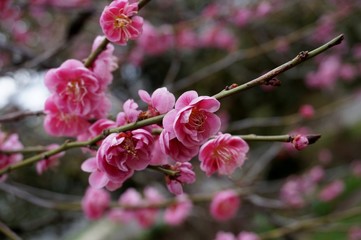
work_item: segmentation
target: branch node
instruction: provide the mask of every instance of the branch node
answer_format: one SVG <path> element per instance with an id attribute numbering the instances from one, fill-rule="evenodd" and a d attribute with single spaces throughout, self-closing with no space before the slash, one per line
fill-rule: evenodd
<path id="1" fill-rule="evenodd" d="M 308 56 L 308 53 L 310 52 L 306 51 L 301 51 L 298 55 L 298 56 L 301 60 L 305 60 Z"/>

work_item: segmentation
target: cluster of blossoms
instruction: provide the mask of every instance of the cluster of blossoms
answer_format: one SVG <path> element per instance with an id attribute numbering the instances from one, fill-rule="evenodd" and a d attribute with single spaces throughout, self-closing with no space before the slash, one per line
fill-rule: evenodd
<path id="1" fill-rule="evenodd" d="M 83 63 L 74 59 L 67 60 L 58 68 L 49 70 L 45 76 L 45 84 L 51 93 L 50 97 L 46 100 L 44 110 L 46 114 L 44 122 L 44 128 L 50 135 L 59 136 L 69 136 L 74 137 L 79 135 L 86 131 L 90 125 L 90 120 L 104 118 L 110 109 L 111 105 L 110 101 L 107 96 L 106 91 L 107 87 L 111 83 L 113 78 L 111 73 L 117 66 L 116 59 L 113 55 L 114 47 L 109 43 L 106 50 L 102 52 L 89 68 L 85 67 Z M 104 37 L 97 37 L 94 42 L 93 49 L 97 48 Z"/>
<path id="2" fill-rule="evenodd" d="M 164 203 L 164 198 L 157 189 L 150 187 L 145 188 L 142 196 L 139 192 L 132 188 L 127 189 L 119 198 L 118 202 L 119 206 L 114 208 L 110 209 L 110 194 L 106 190 L 89 187 L 82 201 L 82 207 L 87 218 L 94 220 L 106 215 L 111 220 L 115 222 L 128 223 L 132 221 L 136 221 L 141 226 L 145 228 L 155 224 L 161 211 L 157 205 Z M 170 225 L 178 225 L 184 222 L 191 212 L 193 205 L 185 193 L 177 196 L 172 204 L 166 207 L 163 213 L 163 221 Z"/>
<path id="3" fill-rule="evenodd" d="M 306 173 L 300 176 L 293 176 L 288 179 L 284 184 L 281 189 L 281 193 L 280 197 L 282 201 L 291 207 L 297 208 L 301 208 L 305 206 L 310 199 L 317 193 L 317 197 L 320 201 L 325 202 L 331 201 L 337 197 L 343 192 L 344 188 L 344 183 L 340 180 L 334 180 L 318 190 L 318 185 L 323 178 L 325 174 L 323 168 L 319 166 L 315 166 Z"/>

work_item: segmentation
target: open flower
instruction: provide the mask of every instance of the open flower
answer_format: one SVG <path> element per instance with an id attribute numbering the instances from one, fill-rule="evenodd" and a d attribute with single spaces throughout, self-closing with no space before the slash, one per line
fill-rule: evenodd
<path id="1" fill-rule="evenodd" d="M 166 87 L 162 87 L 164 88 L 159 88 L 153 92 L 153 93 L 150 97 L 149 93 L 143 90 L 139 90 L 138 93 L 140 97 L 144 102 L 148 104 L 148 117 L 156 116 L 157 115 L 166 113 L 172 109 L 175 103 L 175 98 L 173 94 L 168 91 Z"/>
<path id="2" fill-rule="evenodd" d="M 99 219 L 103 214 L 105 210 L 109 207 L 110 201 L 110 194 L 106 191 L 102 189 L 97 189 L 90 187 L 87 188 L 85 195 L 81 202 L 82 208 L 84 212 L 87 217 L 88 218 L 92 220 Z"/>
<path id="3" fill-rule="evenodd" d="M 249 148 L 248 144 L 240 137 L 231 136 L 230 134 L 219 134 L 215 139 L 211 139 L 201 147 L 199 155 L 199 159 L 201 162 L 201 169 L 209 176 L 218 171 L 219 175 L 231 175 L 237 167 L 241 167 L 246 159 L 246 153 L 248 152 Z"/>
<path id="4" fill-rule="evenodd" d="M 100 24 L 103 32 L 109 41 L 122 45 L 125 45 L 129 39 L 133 40 L 139 37 L 142 32 L 143 21 L 142 17 L 136 15 L 138 11 L 138 3 L 131 3 L 127 0 L 114 0 L 110 5 L 105 7 L 100 18 Z"/>
<path id="5" fill-rule="evenodd" d="M 151 147 L 153 143 L 153 138 L 150 132 L 143 129 L 137 129 L 135 130 L 126 132 L 122 132 L 118 134 L 114 133 L 104 139 L 97 153 L 97 163 L 99 170 L 105 172 L 109 180 L 116 182 L 123 182 L 125 177 L 129 176 L 130 173 L 135 170 L 143 170 L 149 165 L 151 158 Z"/>

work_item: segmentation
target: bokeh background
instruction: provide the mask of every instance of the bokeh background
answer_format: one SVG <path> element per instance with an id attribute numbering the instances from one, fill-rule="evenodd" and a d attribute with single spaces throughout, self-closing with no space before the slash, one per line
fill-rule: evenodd
<path id="1" fill-rule="evenodd" d="M 11 172 L 7 181 L 0 184 L 0 220 L 25 239 L 212 239 L 219 230 L 237 233 L 244 230 L 262 233 L 304 218 L 322 216 L 361 204 L 361 173 L 357 171 L 361 158 L 361 83 L 361 2 L 357 0 L 284 0 L 254 1 L 242 0 L 208 1 L 153 0 L 140 11 L 146 22 L 142 38 L 125 46 L 116 46 L 119 67 L 114 73 L 114 79 L 109 91 L 113 103 L 111 115 L 115 118 L 125 100 L 132 98 L 139 102 L 138 89 L 144 89 L 150 92 L 164 85 L 177 96 L 188 90 L 195 90 L 201 95 L 213 95 L 234 83 L 241 84 L 251 80 L 295 57 L 300 51 L 314 49 L 342 33 L 346 37 L 342 44 L 278 76 L 282 83 L 280 87 L 260 86 L 222 100 L 220 114 L 224 120 L 224 132 L 235 134 L 256 134 L 265 135 L 295 133 L 317 133 L 323 135 L 318 142 L 300 153 L 281 143 L 250 142 L 251 149 L 245 166 L 229 178 L 216 176 L 208 178 L 199 170 L 197 158 L 193 160 L 197 174 L 197 183 L 184 189 L 190 194 L 211 193 L 223 188 L 249 186 L 255 187 L 254 193 L 244 197 L 236 219 L 222 223 L 210 219 L 207 203 L 196 205 L 189 219 L 182 226 L 170 227 L 161 222 L 151 229 L 142 230 L 136 224 L 118 225 L 105 220 L 92 222 L 86 219 L 80 210 L 63 209 L 61 203 L 80 200 L 87 186 L 88 175 L 80 170 L 80 165 L 86 158 L 79 149 L 68 151 L 57 168 L 38 176 L 33 165 Z M 49 94 L 43 83 L 44 74 L 48 69 L 57 67 L 68 58 L 85 59 L 89 54 L 94 37 L 102 34 L 98 21 L 101 13 L 108 1 L 5 0 L 0 3 L 0 116 L 19 111 L 42 111 L 44 101 Z M 279 204 L 282 185 L 293 176 L 300 176 L 316 165 L 325 170 L 325 177 L 307 198 L 303 208 L 279 208 L 272 205 L 273 201 Z M 43 146 L 52 143 L 61 143 L 67 139 L 48 136 L 43 129 L 43 116 L 32 116 L 19 120 L 0 123 L 2 132 L 17 132 L 25 146 Z M 350 227 L 361 227 L 361 216 L 348 220 L 338 220 L 330 226 L 316 228 L 288 235 L 282 239 L 350 239 Z M 128 186 L 141 189 L 150 184 L 159 188 L 167 197 L 172 197 L 165 189 L 163 176 L 156 172 L 145 171 L 136 174 L 124 187 L 112 194 L 114 201 Z M 318 197 L 319 190 L 334 180 L 342 180 L 345 190 L 333 201 L 323 202 Z M 300 108 L 306 104 L 313 106 L 315 114 L 308 118 L 300 115 Z"/>

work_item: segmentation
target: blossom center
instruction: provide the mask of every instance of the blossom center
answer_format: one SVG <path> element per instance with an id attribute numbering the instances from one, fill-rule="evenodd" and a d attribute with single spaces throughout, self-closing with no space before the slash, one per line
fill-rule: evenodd
<path id="1" fill-rule="evenodd" d="M 75 80 L 71 80 L 67 83 L 66 90 L 66 94 L 72 96 L 73 96 L 74 100 L 77 101 L 81 101 L 85 95 L 87 91 L 83 80 L 81 79 L 73 79 Z"/>
<path id="2" fill-rule="evenodd" d="M 136 156 L 137 150 L 135 149 L 135 145 L 134 141 L 130 132 L 125 133 L 121 132 L 123 133 L 119 133 L 118 138 L 124 137 L 124 139 L 121 145 L 121 146 L 129 155 Z"/>
<path id="3" fill-rule="evenodd" d="M 117 28 L 123 28 L 128 26 L 132 21 L 129 17 L 123 14 L 121 14 L 115 18 L 114 21 L 114 27 Z"/>
<path id="4" fill-rule="evenodd" d="M 204 113 L 204 112 L 199 110 L 195 108 L 196 109 L 192 109 L 192 111 L 189 117 L 188 126 L 192 129 L 199 131 L 201 131 L 203 130 L 203 126 L 207 118 L 207 117 Z"/>

